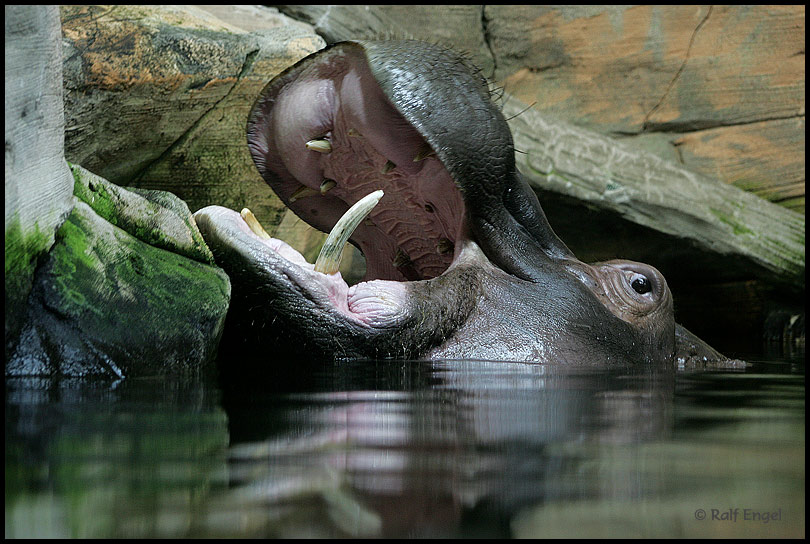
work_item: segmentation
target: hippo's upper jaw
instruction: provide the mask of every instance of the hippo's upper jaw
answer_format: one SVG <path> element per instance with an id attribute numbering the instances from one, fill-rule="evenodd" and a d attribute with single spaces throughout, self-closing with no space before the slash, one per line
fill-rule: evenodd
<path id="1" fill-rule="evenodd" d="M 622 260 L 594 266 L 581 263 L 553 233 L 536 198 L 515 167 L 511 134 L 502 115 L 490 100 L 486 81 L 462 58 L 445 48 L 414 41 L 394 42 L 342 42 L 304 59 L 269 82 L 254 106 L 247 125 L 249 149 L 262 176 L 299 217 L 322 231 L 343 230 L 366 257 L 366 280 L 350 288 L 336 271 L 335 251 L 312 265 L 286 243 L 266 237 L 247 214 L 211 206 L 194 214 L 219 263 L 231 275 L 235 307 L 228 318 L 267 335 L 261 339 L 310 354 L 337 358 L 449 356 L 550 361 L 584 359 L 646 361 L 668 359 L 675 353 L 675 337 L 671 295 L 662 276 L 652 267 Z M 358 201 L 371 210 L 367 216 L 340 218 Z"/>

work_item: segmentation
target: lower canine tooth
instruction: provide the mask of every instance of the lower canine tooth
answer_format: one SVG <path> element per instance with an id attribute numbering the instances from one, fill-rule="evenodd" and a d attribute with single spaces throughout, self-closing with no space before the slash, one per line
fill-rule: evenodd
<path id="1" fill-rule="evenodd" d="M 328 275 L 335 274 L 338 270 L 344 247 L 350 236 L 359 225 L 378 203 L 385 193 L 381 190 L 377 190 L 364 197 L 352 206 L 337 222 L 325 241 L 315 264 L 314 270 Z"/>
<path id="2" fill-rule="evenodd" d="M 331 143 L 325 139 L 314 139 L 309 141 L 305 144 L 308 149 L 322 153 L 331 153 L 332 149 Z"/>
<path id="3" fill-rule="evenodd" d="M 261 238 L 266 239 L 271 239 L 271 237 L 263 228 L 255 216 L 248 208 L 243 208 L 240 214 L 243 219 L 248 225 L 252 232 Z"/>

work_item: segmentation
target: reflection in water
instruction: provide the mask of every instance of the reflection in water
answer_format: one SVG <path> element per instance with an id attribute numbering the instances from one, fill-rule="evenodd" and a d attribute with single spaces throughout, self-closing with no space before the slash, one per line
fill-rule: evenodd
<path id="1" fill-rule="evenodd" d="M 211 385 L 145 381 L 109 386 L 6 380 L 6 536 L 267 536 L 275 537 L 452 536 L 804 536 L 804 365 L 756 364 L 744 370 L 682 373 L 666 369 L 596 368 L 479 361 L 369 361 L 309 367 L 277 361 L 268 366 L 291 369 L 291 375 L 234 382 L 220 392 Z M 735 508 L 782 512 L 769 523 L 711 520 L 712 509 L 727 512 Z M 697 520 L 697 509 L 705 509 L 710 519 Z"/>
<path id="2" fill-rule="evenodd" d="M 610 534 L 610 519 L 616 519 L 614 536 L 626 536 L 628 526 L 637 526 L 639 537 L 649 533 L 657 518 L 675 521 L 660 525 L 668 535 L 719 534 L 716 526 L 697 526 L 693 514 L 718 466 L 741 456 L 757 464 L 764 448 L 732 455 L 738 444 L 718 448 L 703 441 L 684 414 L 696 413 L 705 419 L 707 429 L 726 426 L 726 416 L 703 397 L 705 384 L 715 393 L 740 383 L 735 373 L 681 375 L 662 369 L 604 369 L 477 361 L 445 361 L 441 362 L 360 362 L 326 369 L 310 380 L 298 379 L 296 391 L 273 394 L 242 388 L 225 397 L 232 429 L 232 483 L 251 492 L 254 502 L 278 505 L 278 496 L 262 494 L 284 481 L 291 496 L 336 495 L 338 488 L 356 516 L 334 514 L 332 503 L 322 499 L 323 509 L 299 524 L 324 536 L 520 536 L 570 535 L 588 525 L 558 514 L 576 507 L 596 520 L 597 536 Z M 803 383 L 798 376 L 782 376 L 792 389 L 779 394 L 799 395 L 802 409 L 781 411 L 788 476 L 803 485 L 803 464 L 792 453 L 803 450 L 803 435 L 795 431 L 803 422 Z M 780 485 L 767 470 L 752 481 L 748 473 L 737 470 L 719 477 L 743 489 L 774 490 Z M 265 441 L 242 435 L 238 421 L 257 411 L 273 413 Z M 757 432 L 756 415 L 745 412 L 747 391 L 738 391 L 734 398 L 744 422 L 742 432 Z M 681 501 L 665 515 L 639 516 L 646 508 L 663 501 Z M 794 534 L 800 509 L 794 509 L 793 524 L 779 526 L 780 534 Z M 618 507 L 600 517 L 587 509 L 589 505 Z M 786 508 L 796 507 L 804 492 L 785 495 Z M 760 375 L 750 383 L 763 383 Z"/>
<path id="3" fill-rule="evenodd" d="M 6 537 L 79 538 L 111 537 L 184 536 L 197 521 L 200 501 L 212 487 L 227 482 L 226 462 L 228 438 L 226 417 L 219 405 L 219 395 L 200 384 L 162 380 L 132 380 L 115 383 L 70 379 L 6 378 L 6 419 L 5 436 L 6 458 Z"/>

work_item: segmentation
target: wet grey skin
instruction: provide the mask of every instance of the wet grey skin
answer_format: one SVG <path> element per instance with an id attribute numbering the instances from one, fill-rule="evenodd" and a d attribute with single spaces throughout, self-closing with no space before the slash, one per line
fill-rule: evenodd
<path id="1" fill-rule="evenodd" d="M 204 237 L 232 281 L 233 299 L 226 329 L 259 344 L 268 353 L 293 353 L 316 358 L 455 358 L 598 364 L 667 362 L 676 357 L 723 357 L 674 321 L 672 297 L 663 275 L 650 265 L 620 260 L 589 265 L 579 261 L 550 228 L 538 199 L 515 166 L 512 136 L 501 112 L 491 100 L 487 82 L 464 57 L 437 45 L 410 40 L 341 42 L 303 59 L 267 84 L 250 113 L 246 132 L 250 152 L 262 177 L 302 220 L 328 233 L 350 206 L 376 190 L 385 194 L 350 237 L 368 262 L 364 281 L 349 287 L 338 274 L 323 274 L 285 243 L 254 232 L 238 212 L 213 205 L 194 214 Z"/>

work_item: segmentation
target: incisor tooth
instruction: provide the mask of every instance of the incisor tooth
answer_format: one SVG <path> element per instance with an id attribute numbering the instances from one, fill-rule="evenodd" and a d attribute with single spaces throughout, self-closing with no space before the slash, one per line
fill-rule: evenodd
<path id="1" fill-rule="evenodd" d="M 337 185 L 335 181 L 330 179 L 326 179 L 321 183 L 320 188 L 320 195 L 324 195 L 333 188 Z"/>
<path id="2" fill-rule="evenodd" d="M 390 160 L 388 160 L 382 168 L 380 173 L 386 174 L 396 167 L 396 164 L 394 163 Z"/>
<path id="3" fill-rule="evenodd" d="M 332 149 L 331 143 L 325 139 L 314 139 L 309 141 L 305 144 L 308 149 L 322 153 L 331 153 Z"/>
<path id="4" fill-rule="evenodd" d="M 378 203 L 385 193 L 381 189 L 367 195 L 356 203 L 339 219 L 326 239 L 315 264 L 315 270 L 328 275 L 335 274 L 338 270 L 344 247 L 349 238 L 358 226 Z"/>
<path id="5" fill-rule="evenodd" d="M 417 152 L 412 162 L 419 162 L 429 157 L 435 156 L 435 153 L 428 143 L 424 143 Z"/>
<path id="6" fill-rule="evenodd" d="M 271 239 L 271 237 L 263 228 L 253 213 L 247 208 L 243 208 L 240 214 L 243 219 L 254 233 L 261 238 L 267 239 Z"/>
<path id="7" fill-rule="evenodd" d="M 321 194 L 319 190 L 316 190 L 303 185 L 295 191 L 290 195 L 289 202 L 292 203 L 299 199 L 320 194 Z"/>

